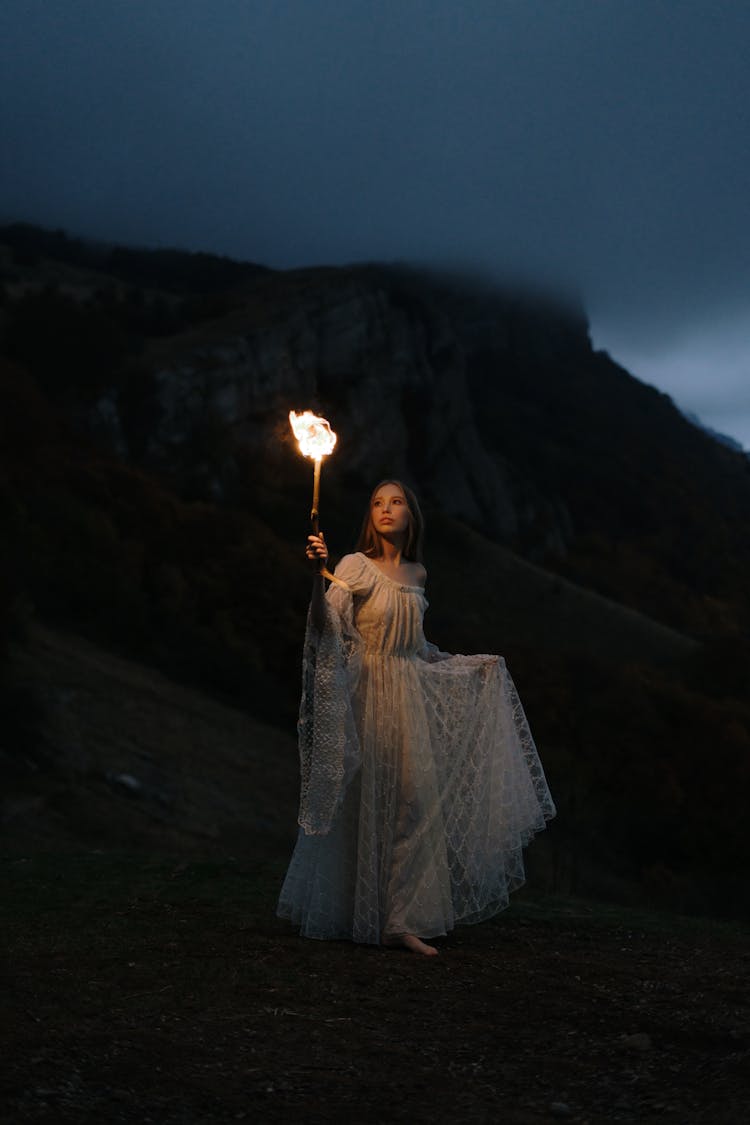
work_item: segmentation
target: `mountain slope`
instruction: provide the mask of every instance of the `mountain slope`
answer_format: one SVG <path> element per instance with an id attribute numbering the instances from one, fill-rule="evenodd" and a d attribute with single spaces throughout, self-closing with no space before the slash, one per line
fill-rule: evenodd
<path id="1" fill-rule="evenodd" d="M 294 735 L 255 721 L 245 713 L 171 681 L 158 672 L 115 655 L 76 636 L 35 625 L 23 645 L 14 646 L 10 672 L 16 687 L 35 694 L 38 740 L 21 759 L 7 745 L 0 756 L 5 781 L 0 809 L 3 849 L 13 853 L 108 848 L 190 855 L 273 854 L 290 848 L 296 831 L 297 753 Z"/>

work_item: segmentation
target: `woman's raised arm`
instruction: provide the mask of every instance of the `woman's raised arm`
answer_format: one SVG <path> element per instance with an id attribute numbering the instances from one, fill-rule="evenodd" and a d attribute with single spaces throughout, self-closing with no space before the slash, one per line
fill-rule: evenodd
<path id="1" fill-rule="evenodd" d="M 317 535 L 311 534 L 308 538 L 308 543 L 306 549 L 306 556 L 310 562 L 315 564 L 311 602 L 311 617 L 313 625 L 320 634 L 324 631 L 326 617 L 325 608 L 325 581 L 322 571 L 326 568 L 328 559 L 328 551 L 325 542 L 324 535 L 321 533 Z"/>

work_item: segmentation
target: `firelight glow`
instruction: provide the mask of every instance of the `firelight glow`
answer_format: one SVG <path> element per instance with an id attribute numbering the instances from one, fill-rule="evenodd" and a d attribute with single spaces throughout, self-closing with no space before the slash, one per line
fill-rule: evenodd
<path id="1" fill-rule="evenodd" d="M 290 424 L 302 454 L 318 462 L 324 457 L 331 453 L 337 441 L 337 434 L 331 430 L 329 422 L 308 410 L 298 414 L 294 411 L 290 411 L 289 418 Z"/>

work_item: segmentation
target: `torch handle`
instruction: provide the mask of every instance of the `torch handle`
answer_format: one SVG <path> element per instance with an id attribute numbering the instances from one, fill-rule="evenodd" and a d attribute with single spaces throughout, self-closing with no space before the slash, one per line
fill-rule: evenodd
<path id="1" fill-rule="evenodd" d="M 319 535 L 319 504 L 320 484 L 321 462 L 320 458 L 314 461 L 314 473 L 313 496 L 310 519 L 311 523 L 312 534 Z M 324 563 L 321 558 L 318 565 L 319 571 L 324 571 Z"/>

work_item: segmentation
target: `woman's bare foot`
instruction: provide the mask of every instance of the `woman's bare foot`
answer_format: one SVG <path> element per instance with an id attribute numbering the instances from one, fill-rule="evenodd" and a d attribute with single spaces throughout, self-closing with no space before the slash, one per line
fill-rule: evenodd
<path id="1" fill-rule="evenodd" d="M 401 934 L 402 945 L 413 952 L 419 953 L 428 956 L 438 956 L 438 950 L 432 946 L 425 943 L 415 935 L 411 934 Z"/>
<path id="2" fill-rule="evenodd" d="M 387 946 L 401 946 L 413 952 L 428 956 L 438 956 L 438 950 L 422 941 L 416 935 L 405 933 L 401 934 L 382 935 L 382 943 Z"/>

